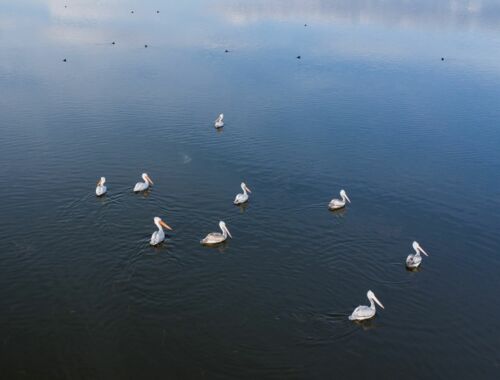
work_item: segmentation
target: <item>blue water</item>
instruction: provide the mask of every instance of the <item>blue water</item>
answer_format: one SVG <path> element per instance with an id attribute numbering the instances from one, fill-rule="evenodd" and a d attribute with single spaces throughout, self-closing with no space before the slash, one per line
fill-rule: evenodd
<path id="1" fill-rule="evenodd" d="M 500 136 L 500 3 L 496 1 L 341 1 L 229 0 L 170 2 L 159 1 L 29 0 L 0 2 L 0 375 L 5 379 L 281 378 L 492 379 L 500 372 L 499 276 Z M 366 293 L 371 288 L 384 305 L 374 320 L 359 324 L 347 320 L 355 306 L 368 303 Z M 198 240 L 216 229 L 220 219 L 225 221 L 234 238 L 216 248 L 202 247 Z M 160 248 L 149 247 L 154 216 L 160 216 L 175 229 Z M 429 253 L 418 272 L 406 271 L 404 264 L 414 239 Z M 326 206 L 344 188 L 352 201 L 344 211 L 330 212 Z M 156 182 L 149 194 L 133 194 L 131 190 L 144 171 Z M 231 204 L 242 180 L 253 190 L 247 207 Z M 95 198 L 95 183 L 101 175 L 107 177 L 108 195 Z M 227 125 L 219 132 L 213 128 L 213 120 L 223 111 Z"/>

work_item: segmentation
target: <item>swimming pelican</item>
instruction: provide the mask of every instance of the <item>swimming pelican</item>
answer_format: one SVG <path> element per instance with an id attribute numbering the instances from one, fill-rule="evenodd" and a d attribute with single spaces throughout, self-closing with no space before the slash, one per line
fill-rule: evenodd
<path id="1" fill-rule="evenodd" d="M 241 193 L 237 194 L 233 202 L 235 205 L 239 205 L 244 203 L 248 201 L 249 195 L 248 197 L 248 193 L 251 193 L 251 191 L 246 185 L 243 181 L 241 184 L 241 187 L 243 191 L 243 193 Z"/>
<path id="2" fill-rule="evenodd" d="M 100 196 L 104 195 L 107 191 L 107 187 L 104 185 L 106 181 L 106 179 L 105 177 L 101 177 L 99 181 L 97 182 L 96 191 L 96 196 L 100 197 Z"/>
<path id="3" fill-rule="evenodd" d="M 142 180 L 143 178 L 144 182 L 138 182 L 134 187 L 133 191 L 135 192 L 139 192 L 147 190 L 149 187 L 149 186 L 154 184 L 150 177 L 149 177 L 147 173 L 143 173 L 142 176 Z"/>
<path id="4" fill-rule="evenodd" d="M 225 222 L 221 221 L 220 220 L 219 225 L 220 229 L 222 230 L 222 234 L 218 232 L 209 233 L 205 238 L 200 241 L 201 244 L 206 245 L 213 245 L 218 244 L 223 242 L 227 239 L 228 235 L 231 239 L 233 237 L 227 228 Z"/>
<path id="5" fill-rule="evenodd" d="M 164 234 L 163 227 L 164 227 L 169 230 L 173 229 L 168 225 L 159 217 L 155 217 L 154 220 L 154 224 L 158 227 L 158 231 L 153 232 L 152 237 L 151 235 L 150 245 L 155 246 L 159 244 L 164 241 L 165 237 L 165 232 Z"/>
<path id="6" fill-rule="evenodd" d="M 421 252 L 427 256 L 429 255 L 421 248 L 421 247 L 418 242 L 414 241 L 412 245 L 412 246 L 416 253 L 415 254 L 411 254 L 407 256 L 406 263 L 407 268 L 412 269 L 419 267 L 422 261 L 422 257 L 420 256 L 420 252 Z"/>
<path id="7" fill-rule="evenodd" d="M 346 193 L 343 189 L 340 191 L 340 195 L 342 199 L 332 199 L 329 204 L 329 206 L 328 206 L 330 210 L 334 210 L 339 209 L 345 207 L 347 200 L 350 204 L 351 202 Z"/>
<path id="8" fill-rule="evenodd" d="M 376 308 L 374 302 L 375 301 L 380 307 L 385 308 L 382 304 L 376 297 L 374 293 L 370 289 L 367 293 L 367 297 L 370 301 L 370 306 L 361 305 L 355 308 L 353 312 L 349 317 L 349 320 L 359 320 L 357 321 L 369 319 L 374 317 L 376 313 Z"/>
<path id="9" fill-rule="evenodd" d="M 215 128 L 220 128 L 224 127 L 224 120 L 223 122 L 224 115 L 221 113 L 215 121 Z"/>

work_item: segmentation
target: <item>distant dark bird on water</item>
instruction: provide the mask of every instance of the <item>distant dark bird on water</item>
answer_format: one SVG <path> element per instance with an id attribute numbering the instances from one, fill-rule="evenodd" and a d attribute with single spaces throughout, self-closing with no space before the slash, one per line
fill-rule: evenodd
<path id="1" fill-rule="evenodd" d="M 65 58 L 64 57 L 63 62 L 67 62 L 67 59 Z"/>
<path id="2" fill-rule="evenodd" d="M 115 41 L 114 42 L 113 40 L 112 45 L 115 45 Z"/>
<path id="3" fill-rule="evenodd" d="M 228 53 L 230 51 L 227 49 L 225 49 L 225 53 Z"/>
<path id="4" fill-rule="evenodd" d="M 134 13 L 133 9 L 130 13 L 134 14 L 132 13 Z"/>
<path id="5" fill-rule="evenodd" d="M 307 24 L 304 24 L 304 27 L 307 27 Z"/>
<path id="6" fill-rule="evenodd" d="M 146 48 L 149 46 L 146 44 L 143 46 Z"/>
<path id="7" fill-rule="evenodd" d="M 300 59 L 301 59 L 301 56 L 299 55 L 295 58 Z"/>
<path id="8" fill-rule="evenodd" d="M 158 9 L 156 12 L 157 14 L 161 12 L 159 11 Z"/>
<path id="9" fill-rule="evenodd" d="M 444 57 L 441 57 L 441 61 L 444 61 Z"/>

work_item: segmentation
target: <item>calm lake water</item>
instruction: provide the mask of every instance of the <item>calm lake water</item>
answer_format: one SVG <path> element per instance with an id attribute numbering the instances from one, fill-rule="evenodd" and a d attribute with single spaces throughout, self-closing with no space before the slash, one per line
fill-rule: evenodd
<path id="1" fill-rule="evenodd" d="M 265 0 L 250 1 L 4 0 L 0 7 L 0 373 L 3 379 L 334 379 L 382 378 L 387 379 L 494 379 L 500 374 L 500 279 L 500 1 Z M 356 324 L 347 319 L 355 306 L 368 303 L 365 293 L 371 288 L 385 306 L 370 323 Z M 216 228 L 220 219 L 225 221 L 234 238 L 216 249 L 201 246 L 198 241 Z M 163 246 L 149 247 L 154 215 L 163 217 L 174 229 Z M 429 254 L 418 272 L 408 272 L 403 264 L 416 239 Z M 331 213 L 326 206 L 344 187 L 352 202 L 344 211 Z M 248 206 L 240 208 L 231 204 L 242 180 L 253 190 Z M 130 190 L 146 171 L 156 184 L 148 194 L 136 195 Z M 100 176 L 108 178 L 108 196 L 95 198 L 95 183 Z M 227 126 L 218 133 L 213 127 L 213 119 L 224 111 Z"/>

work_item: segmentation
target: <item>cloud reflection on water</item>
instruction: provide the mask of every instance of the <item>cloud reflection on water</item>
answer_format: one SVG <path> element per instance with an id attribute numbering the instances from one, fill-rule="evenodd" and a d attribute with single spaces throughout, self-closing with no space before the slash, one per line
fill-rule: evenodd
<path id="1" fill-rule="evenodd" d="M 273 21 L 346 22 L 360 24 L 380 24 L 390 26 L 420 27 L 425 26 L 440 28 L 455 28 L 466 29 L 473 28 L 498 29 L 500 24 L 500 2 L 491 0 L 428 0 L 412 1 L 390 0 L 314 0 L 310 1 L 296 0 L 265 0 L 243 1 L 221 0 L 216 5 L 216 9 L 231 22 L 237 24 L 244 24 L 268 20 Z"/>
<path id="2" fill-rule="evenodd" d="M 57 49 L 97 46 L 117 41 L 116 50 L 123 52 L 142 48 L 146 42 L 152 47 L 175 48 L 185 51 L 213 50 L 219 51 L 229 47 L 241 52 L 287 51 L 294 57 L 300 53 L 306 57 L 336 58 L 340 56 L 349 58 L 390 62 L 403 59 L 434 61 L 442 56 L 451 57 L 460 62 L 498 72 L 498 33 L 500 22 L 500 2 L 489 0 L 424 0 L 420 1 L 388 0 L 195 0 L 179 4 L 166 3 L 159 0 L 147 0 L 140 2 L 129 0 L 72 0 L 66 9 L 64 0 L 25 0 L 19 3 L 0 4 L 0 30 L 3 35 L 2 46 L 8 47 L 53 45 Z M 296 27 L 308 23 L 312 27 L 306 32 Z"/>

